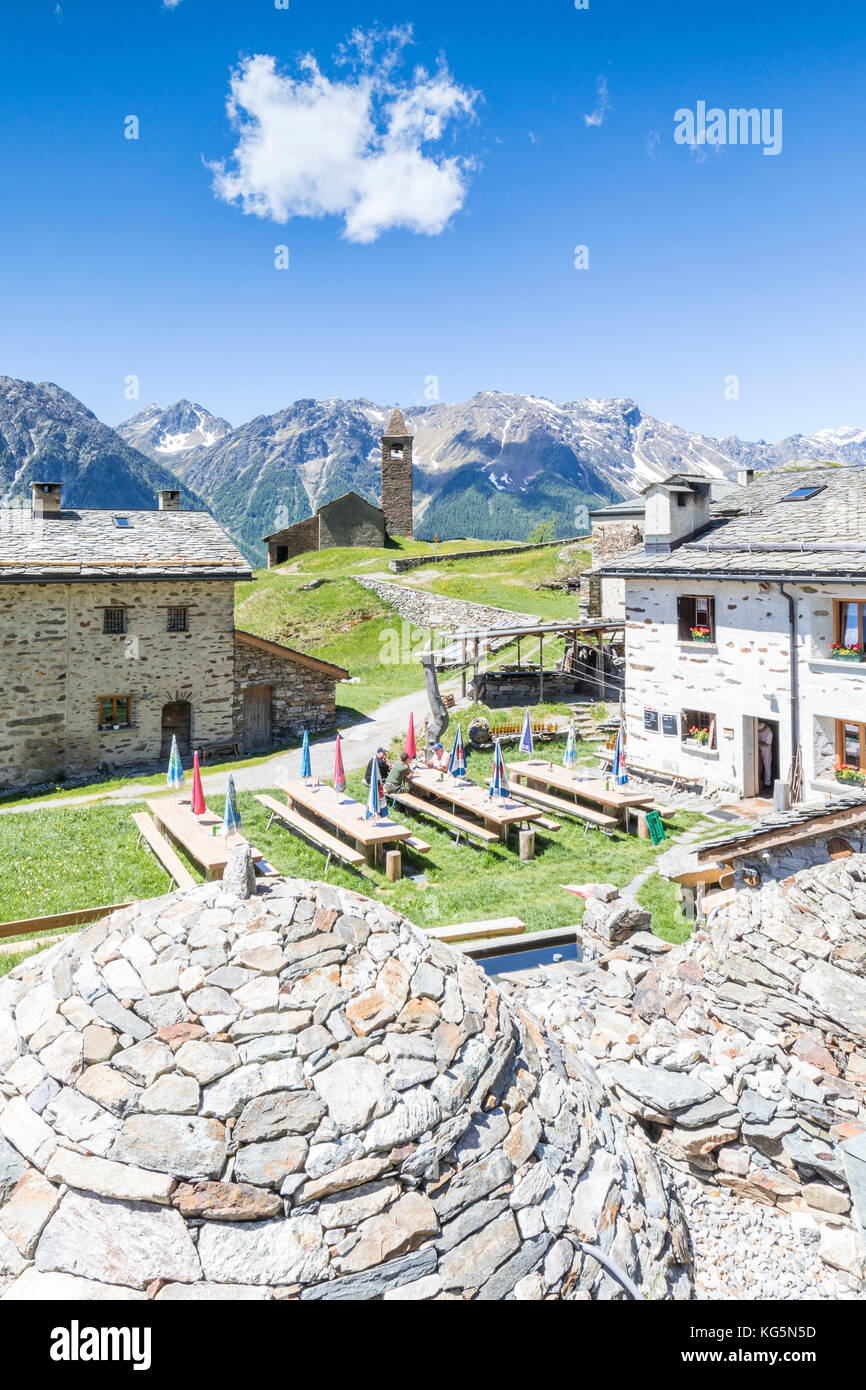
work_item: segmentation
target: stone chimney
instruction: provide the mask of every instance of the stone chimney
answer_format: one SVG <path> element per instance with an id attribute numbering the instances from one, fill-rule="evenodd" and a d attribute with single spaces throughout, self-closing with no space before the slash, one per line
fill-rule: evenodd
<path id="1" fill-rule="evenodd" d="M 394 408 L 386 433 L 381 438 L 381 490 L 386 532 L 388 536 L 413 537 L 413 438 L 409 433 L 400 409 Z"/>
<path id="2" fill-rule="evenodd" d="M 667 553 L 705 528 L 709 522 L 709 514 L 711 485 L 709 479 L 705 480 L 686 475 L 674 475 L 643 490 L 646 501 L 645 528 L 645 553 Z"/>
<path id="3" fill-rule="evenodd" d="M 737 484 L 742 487 L 747 487 L 753 482 L 755 475 L 755 470 L 751 468 L 742 468 L 737 471 Z"/>
<path id="4" fill-rule="evenodd" d="M 33 482 L 31 486 L 32 500 L 32 516 L 39 519 L 61 516 L 61 495 L 62 485 L 58 482 Z"/>
<path id="5" fill-rule="evenodd" d="M 164 489 L 158 491 L 158 510 L 163 511 L 180 511 L 180 491 L 177 489 Z"/>

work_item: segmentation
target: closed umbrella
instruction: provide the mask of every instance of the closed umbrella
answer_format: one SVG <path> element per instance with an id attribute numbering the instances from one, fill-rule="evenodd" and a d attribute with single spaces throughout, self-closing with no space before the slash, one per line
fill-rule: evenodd
<path id="1" fill-rule="evenodd" d="M 519 744 L 519 751 L 531 754 L 534 750 L 533 738 L 531 724 L 530 711 L 528 707 L 525 709 Z"/>
<path id="2" fill-rule="evenodd" d="M 416 739 L 414 725 L 414 715 L 410 711 L 408 730 L 404 746 L 404 750 L 412 761 L 416 760 L 417 752 Z"/>
<path id="3" fill-rule="evenodd" d="M 611 774 L 615 785 L 624 785 L 629 781 L 626 768 L 624 730 L 622 722 L 620 722 L 615 748 Z"/>
<path id="4" fill-rule="evenodd" d="M 206 807 L 201 778 L 198 752 L 196 751 L 194 755 L 193 765 L 192 810 L 196 816 L 201 816 L 205 813 Z"/>
<path id="5" fill-rule="evenodd" d="M 377 819 L 382 813 L 383 805 L 385 801 L 384 791 L 377 762 L 374 760 L 365 814 L 366 819 Z"/>
<path id="6" fill-rule="evenodd" d="M 462 733 L 462 729 L 458 723 L 456 730 L 454 742 L 449 762 L 448 773 L 453 777 L 462 777 L 466 775 L 466 764 Z"/>
<path id="7" fill-rule="evenodd" d="M 167 787 L 172 790 L 179 791 L 184 782 L 184 774 L 176 738 L 173 734 L 166 778 Z"/>
<path id="8" fill-rule="evenodd" d="M 500 742 L 497 738 L 495 745 L 493 771 L 491 782 L 491 795 L 501 798 L 509 795 L 509 787 Z"/>
<path id="9" fill-rule="evenodd" d="M 337 734 L 335 748 L 335 758 L 333 778 L 333 786 L 338 793 L 344 792 L 347 785 L 343 764 L 341 748 L 341 739 L 339 734 Z"/>
<path id="10" fill-rule="evenodd" d="M 239 809 L 233 775 L 229 774 L 226 790 L 222 828 L 223 835 L 226 839 L 232 834 L 240 830 L 241 824 L 241 817 Z"/>
<path id="11" fill-rule="evenodd" d="M 301 777 L 306 783 L 312 778 L 308 731 L 304 728 L 303 735 L 301 757 Z"/>
<path id="12" fill-rule="evenodd" d="M 575 733 L 573 721 L 570 721 L 569 726 L 565 750 L 563 756 L 563 766 L 567 769 L 573 769 L 577 763 L 577 754 Z"/>

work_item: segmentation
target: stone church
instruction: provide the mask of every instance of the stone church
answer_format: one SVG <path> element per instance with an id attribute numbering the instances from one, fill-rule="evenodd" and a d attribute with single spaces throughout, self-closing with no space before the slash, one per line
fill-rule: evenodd
<path id="1" fill-rule="evenodd" d="M 310 517 L 264 538 L 268 548 L 268 566 L 272 567 L 306 552 L 335 547 L 383 547 L 388 537 L 413 537 L 413 437 L 409 432 L 401 411 L 395 407 L 386 432 L 381 438 L 381 508 L 376 507 L 353 490 L 323 505 Z"/>
<path id="2" fill-rule="evenodd" d="M 180 511 L 178 491 L 162 491 L 157 510 L 104 510 L 63 508 L 60 483 L 33 483 L 32 510 L 0 509 L 0 790 L 165 760 L 175 734 L 182 752 L 249 753 L 334 724 L 336 682 L 349 676 L 343 668 L 234 628 L 234 585 L 253 576 L 247 563 L 207 511 Z"/>

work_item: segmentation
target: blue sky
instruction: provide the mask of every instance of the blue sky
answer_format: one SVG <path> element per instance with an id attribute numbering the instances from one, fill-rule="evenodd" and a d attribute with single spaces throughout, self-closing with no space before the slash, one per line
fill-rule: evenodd
<path id="1" fill-rule="evenodd" d="M 850 0 L 739 0 L 707 6 L 628 0 L 539 0 L 535 3 L 291 0 L 287 11 L 268 0 L 59 0 L 28 0 L 0 15 L 0 175 L 2 179 L 0 372 L 63 385 L 111 424 L 149 403 L 189 397 L 237 423 L 301 397 L 366 396 L 383 403 L 423 401 L 427 378 L 437 377 L 442 399 L 461 400 L 483 389 L 516 390 L 567 401 L 586 396 L 632 396 L 645 411 L 707 433 L 766 439 L 866 421 L 864 398 L 864 132 L 866 128 L 866 20 Z M 323 168 L 320 145 L 292 139 L 292 211 L 311 186 L 310 211 L 345 197 L 342 212 L 274 221 L 216 195 L 212 165 L 220 160 L 240 191 L 279 208 L 267 156 L 244 170 L 226 107 L 232 71 L 256 55 L 273 58 L 275 164 L 283 159 L 281 91 L 301 106 L 309 74 L 297 60 L 312 53 L 337 107 L 348 110 L 364 79 L 332 59 L 355 28 L 387 30 L 412 25 L 413 45 L 383 44 L 396 58 L 378 109 L 419 86 L 419 63 L 451 107 L 434 139 L 414 149 L 422 178 L 407 186 L 406 213 L 429 230 L 394 226 L 394 182 L 378 226 L 380 187 L 366 188 L 360 204 L 365 240 L 357 238 L 358 182 L 377 169 L 363 151 L 351 167 Z M 674 142 L 676 110 L 710 106 L 782 109 L 783 150 L 767 157 L 758 146 L 685 147 Z M 274 269 L 276 245 L 289 247 L 290 270 Z M 139 140 L 124 139 L 126 116 L 139 117 Z M 588 247 L 589 269 L 574 269 L 576 245 Z M 453 161 L 449 189 L 431 161 Z M 139 401 L 123 396 L 128 376 L 139 378 Z M 255 129 L 262 109 L 254 104 L 241 112 Z M 428 228 L 456 202 L 442 230 Z"/>

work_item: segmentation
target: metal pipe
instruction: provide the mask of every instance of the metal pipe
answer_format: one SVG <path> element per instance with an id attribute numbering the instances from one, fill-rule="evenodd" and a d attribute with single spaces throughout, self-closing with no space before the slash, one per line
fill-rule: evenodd
<path id="1" fill-rule="evenodd" d="M 800 740 L 799 733 L 799 675 L 797 641 L 797 618 L 795 597 L 784 589 L 783 582 L 779 580 L 778 587 L 779 594 L 787 600 L 789 615 L 790 638 L 789 647 L 789 665 L 791 720 L 791 762 L 793 763 Z"/>
<path id="2" fill-rule="evenodd" d="M 579 1240 L 576 1245 L 585 1254 L 596 1260 L 629 1294 L 635 1301 L 645 1301 L 641 1292 L 625 1272 L 618 1267 L 599 1246 L 592 1246 Z"/>

